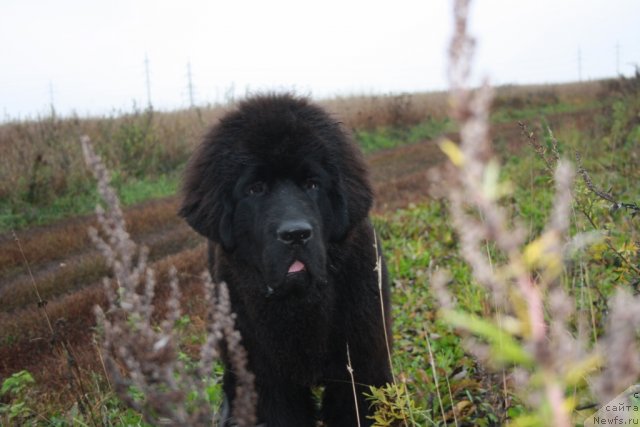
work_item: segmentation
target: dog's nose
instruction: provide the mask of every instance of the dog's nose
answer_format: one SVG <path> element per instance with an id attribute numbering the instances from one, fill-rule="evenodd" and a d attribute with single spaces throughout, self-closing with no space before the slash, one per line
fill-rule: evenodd
<path id="1" fill-rule="evenodd" d="M 286 221 L 279 226 L 277 232 L 278 240 L 286 244 L 292 245 L 297 244 L 304 244 L 312 237 L 313 233 L 311 224 L 305 221 Z"/>

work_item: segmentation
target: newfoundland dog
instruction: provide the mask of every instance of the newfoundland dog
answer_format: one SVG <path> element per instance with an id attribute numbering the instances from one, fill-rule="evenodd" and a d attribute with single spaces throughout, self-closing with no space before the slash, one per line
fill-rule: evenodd
<path id="1" fill-rule="evenodd" d="M 249 366 L 255 377 L 258 421 L 268 426 L 311 427 L 320 419 L 328 426 L 356 427 L 358 415 L 362 426 L 371 426 L 371 407 L 364 395 L 371 386 L 382 386 L 391 380 L 386 337 L 390 337 L 389 292 L 384 261 L 378 277 L 374 231 L 368 216 L 372 203 L 372 191 L 363 156 L 344 128 L 323 109 L 306 99 L 287 94 L 269 94 L 251 97 L 227 114 L 211 129 L 189 161 L 183 186 L 184 198 L 180 213 L 196 231 L 208 238 L 210 269 L 214 280 L 227 282 L 238 329 L 249 356 Z M 224 389 L 226 407 L 233 405 L 236 380 L 229 364 L 225 360 Z M 314 397 L 313 389 L 322 391 L 321 406 Z M 347 352 L 350 356 L 354 382 L 347 369 Z M 233 419 L 222 420 L 222 425 L 233 425 Z"/>

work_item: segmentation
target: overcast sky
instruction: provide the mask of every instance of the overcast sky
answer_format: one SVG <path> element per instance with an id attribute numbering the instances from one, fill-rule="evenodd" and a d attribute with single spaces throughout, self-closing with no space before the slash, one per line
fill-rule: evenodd
<path id="1" fill-rule="evenodd" d="M 157 0 L 1 0 L 0 11 L 0 119 L 31 117 L 49 113 L 52 101 L 58 114 L 106 114 L 117 110 L 130 111 L 135 102 L 139 107 L 147 106 L 145 55 L 149 64 L 151 101 L 155 108 L 167 110 L 189 106 L 187 63 L 191 62 L 191 75 L 196 105 L 222 101 L 233 92 L 240 97 L 248 90 L 291 89 L 318 97 L 339 95 L 435 90 L 446 88 L 446 49 L 452 29 L 451 0 L 354 1 L 350 0 L 264 0 L 260 1 L 204 0 L 161 1 Z M 606 78 L 619 72 L 631 76 L 634 64 L 640 64 L 640 0 L 476 0 L 472 6 L 471 27 L 478 41 L 475 76 L 488 75 L 494 84 L 563 82 L 584 79 Z"/>

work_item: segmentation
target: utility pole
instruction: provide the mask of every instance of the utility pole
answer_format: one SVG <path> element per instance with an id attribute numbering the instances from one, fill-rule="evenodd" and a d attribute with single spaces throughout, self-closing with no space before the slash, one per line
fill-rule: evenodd
<path id="1" fill-rule="evenodd" d="M 234 103 L 235 99 L 235 84 L 236 83 L 232 82 L 231 83 L 227 88 L 225 91 L 224 98 L 226 104 L 229 105 Z"/>
<path id="2" fill-rule="evenodd" d="M 191 63 L 189 60 L 187 66 L 188 87 L 190 106 L 190 108 L 194 108 L 195 104 L 194 99 L 194 90 L 192 76 Z"/>
<path id="3" fill-rule="evenodd" d="M 582 59 L 581 50 L 579 46 L 578 51 L 577 57 L 578 63 L 578 73 L 579 81 L 582 81 Z"/>
<path id="4" fill-rule="evenodd" d="M 619 76 L 620 76 L 620 46 L 619 42 L 617 42 L 615 47 L 616 53 L 616 75 Z"/>
<path id="5" fill-rule="evenodd" d="M 53 85 L 51 81 L 49 81 L 49 91 L 50 105 L 51 117 L 55 117 L 55 109 L 54 96 L 54 92 Z"/>
<path id="6" fill-rule="evenodd" d="M 150 75 L 150 71 L 148 55 L 145 52 L 145 58 L 144 62 L 145 66 L 146 84 L 147 95 L 148 103 L 148 108 L 152 110 L 151 94 Z"/>

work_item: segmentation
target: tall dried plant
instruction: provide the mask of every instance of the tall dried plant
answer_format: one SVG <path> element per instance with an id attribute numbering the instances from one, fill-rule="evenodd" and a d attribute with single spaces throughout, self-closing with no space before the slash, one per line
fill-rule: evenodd
<path id="1" fill-rule="evenodd" d="M 209 312 L 206 339 L 200 350 L 199 360 L 194 366 L 183 361 L 179 356 L 179 334 L 173 326 L 181 316 L 180 293 L 176 270 L 171 268 L 169 282 L 170 294 L 166 303 L 167 315 L 158 325 L 153 319 L 156 282 L 154 272 L 147 264 L 148 250 L 135 244 L 128 233 L 118 197 L 109 184 L 109 172 L 94 151 L 89 138 L 85 136 L 81 141 L 85 159 L 97 180 L 99 193 L 107 209 L 98 204 L 96 210 L 102 233 L 91 227 L 90 236 L 105 258 L 113 273 L 113 279 L 103 279 L 108 302 L 106 311 L 99 307 L 94 308 L 100 332 L 100 347 L 105 368 L 116 393 L 127 405 L 140 412 L 146 421 L 154 425 L 199 426 L 213 424 L 215 415 L 207 394 L 213 372 L 213 363 L 220 355 L 220 345 L 223 340 L 231 364 L 238 379 L 233 417 L 238 426 L 254 426 L 256 421 L 255 410 L 257 398 L 252 374 L 247 367 L 247 354 L 241 343 L 241 337 L 234 325 L 234 316 L 231 312 L 228 291 L 224 282 L 214 286 L 208 273 L 203 274 L 204 293 Z"/>
<path id="2" fill-rule="evenodd" d="M 441 316 L 451 324 L 468 332 L 467 347 L 482 361 L 494 366 L 502 366 L 540 424 L 567 427 L 572 424 L 571 417 L 577 402 L 567 391 L 589 381 L 595 370 L 604 365 L 601 375 L 593 382 L 595 393 L 601 402 L 606 402 L 637 380 L 640 374 L 640 363 L 636 335 L 640 322 L 640 300 L 621 290 L 612 300 L 609 326 L 606 335 L 592 347 L 582 335 L 575 333 L 575 324 L 580 322 L 574 297 L 563 286 L 564 261 L 580 236 L 572 239 L 568 236 L 571 215 L 574 169 L 566 160 L 557 160 L 554 168 L 555 196 L 549 221 L 539 236 L 528 236 L 523 227 L 499 201 L 508 191 L 501 182 L 499 166 L 492 154 L 489 133 L 489 114 L 493 91 L 486 81 L 476 90 L 470 89 L 471 64 L 475 41 L 468 33 L 469 0 L 456 0 L 454 6 L 455 28 L 449 51 L 450 113 L 460 126 L 460 145 L 446 139 L 440 146 L 449 157 L 453 166 L 447 194 L 452 221 L 459 237 L 461 254 L 472 269 L 474 280 L 485 289 L 492 307 L 492 319 L 486 319 L 457 309 L 446 287 L 447 280 L 444 274 L 433 274 L 432 286 L 441 303 Z"/>

